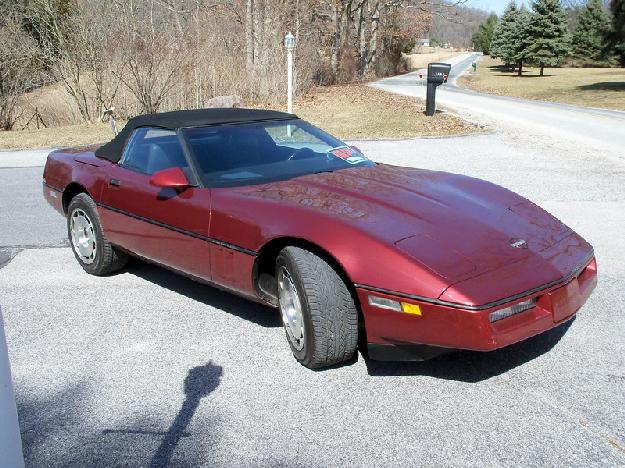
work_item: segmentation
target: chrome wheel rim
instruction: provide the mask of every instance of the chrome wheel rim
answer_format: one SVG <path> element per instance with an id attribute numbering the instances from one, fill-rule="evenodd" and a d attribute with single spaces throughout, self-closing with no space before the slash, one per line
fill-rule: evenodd
<path id="1" fill-rule="evenodd" d="M 291 276 L 286 268 L 282 267 L 279 272 L 278 277 L 278 285 L 279 301 L 282 320 L 289 339 L 293 347 L 299 352 L 303 349 L 305 342 L 305 333 L 304 320 L 300 298 Z"/>
<path id="2" fill-rule="evenodd" d="M 75 252 L 82 262 L 89 264 L 95 262 L 97 242 L 93 225 L 88 215 L 81 209 L 77 208 L 72 213 L 70 219 L 70 230 L 72 246 Z"/>

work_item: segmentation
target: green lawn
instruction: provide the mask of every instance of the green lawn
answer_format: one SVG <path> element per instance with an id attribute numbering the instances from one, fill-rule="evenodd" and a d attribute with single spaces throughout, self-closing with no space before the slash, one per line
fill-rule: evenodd
<path id="1" fill-rule="evenodd" d="M 625 68 L 545 68 L 545 76 L 539 77 L 539 68 L 524 67 L 523 77 L 504 71 L 500 61 L 484 56 L 478 63 L 477 73 L 462 77 L 459 81 L 460 85 L 477 91 L 500 95 L 505 95 L 533 99 L 566 103 L 585 106 L 625 111 Z"/>

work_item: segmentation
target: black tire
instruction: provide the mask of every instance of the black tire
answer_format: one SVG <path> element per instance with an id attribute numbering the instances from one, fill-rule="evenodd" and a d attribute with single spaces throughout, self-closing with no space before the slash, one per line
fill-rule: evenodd
<path id="1" fill-rule="evenodd" d="M 103 232 L 95 203 L 91 197 L 85 193 L 80 193 L 70 201 L 67 212 L 67 225 L 69 242 L 75 257 L 84 270 L 88 273 L 93 275 L 100 276 L 109 274 L 122 268 L 127 263 L 127 255 L 112 246 L 105 237 Z M 95 246 L 93 258 L 90 264 L 80 256 L 72 240 L 71 225 L 72 216 L 77 215 L 81 211 L 86 214 L 92 226 L 92 231 L 95 237 Z"/>
<path id="2" fill-rule="evenodd" d="M 340 363 L 350 359 L 356 350 L 358 341 L 358 313 L 354 300 L 341 276 L 324 260 L 310 251 L 295 247 L 286 247 L 279 253 L 276 263 L 276 278 L 278 279 L 282 268 L 286 269 L 292 280 L 299 297 L 304 322 L 303 347 L 300 351 L 294 344 L 285 324 L 287 340 L 296 359 L 303 365 L 311 369 L 325 367 Z"/>

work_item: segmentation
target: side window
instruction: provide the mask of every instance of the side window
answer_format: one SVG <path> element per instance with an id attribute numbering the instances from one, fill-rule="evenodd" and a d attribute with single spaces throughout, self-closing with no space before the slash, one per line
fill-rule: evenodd
<path id="1" fill-rule="evenodd" d="M 126 146 L 121 161 L 121 165 L 129 169 L 151 175 L 158 171 L 173 167 L 179 167 L 183 168 L 187 167 L 187 161 L 185 157 L 184 152 L 175 131 L 149 127 L 136 129 L 133 133 Z"/>

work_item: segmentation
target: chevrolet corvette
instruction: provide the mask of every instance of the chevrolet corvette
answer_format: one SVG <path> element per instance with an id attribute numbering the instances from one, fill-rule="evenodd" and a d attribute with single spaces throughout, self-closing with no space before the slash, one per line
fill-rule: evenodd
<path id="1" fill-rule="evenodd" d="M 43 192 L 47 201 L 67 219 L 68 237 L 76 260 L 87 273 L 105 276 L 123 268 L 130 254 L 193 278 L 279 309 L 288 343 L 296 360 L 310 368 L 330 366 L 351 359 L 359 344 L 372 360 L 422 360 L 456 349 L 490 351 L 518 342 L 569 321 L 589 297 L 597 282 L 597 267 L 592 246 L 572 230 L 532 202 L 498 185 L 463 175 L 375 163 L 356 149 L 289 113 L 235 108 L 180 111 L 134 117 L 109 143 L 99 146 L 54 150 L 48 157 L 43 176 Z"/>

